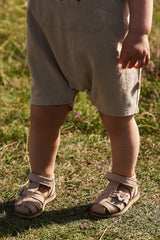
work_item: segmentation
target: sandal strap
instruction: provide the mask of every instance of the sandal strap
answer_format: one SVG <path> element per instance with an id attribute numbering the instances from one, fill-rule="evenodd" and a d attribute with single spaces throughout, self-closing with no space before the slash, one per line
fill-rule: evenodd
<path id="1" fill-rule="evenodd" d="M 50 188 L 54 187 L 53 186 L 54 180 L 54 175 L 53 178 L 50 178 L 44 177 L 35 173 L 29 173 L 27 177 L 30 181 L 40 184 L 44 185 Z"/>
<path id="2" fill-rule="evenodd" d="M 106 178 L 110 181 L 112 181 L 117 182 L 122 184 L 133 188 L 137 187 L 138 183 L 136 180 L 136 176 L 135 175 L 132 177 L 131 178 L 119 175 L 114 173 L 108 172 L 106 174 Z"/>
<path id="3" fill-rule="evenodd" d="M 120 191 L 121 192 L 115 192 L 111 193 L 111 195 L 109 197 L 105 198 L 100 202 L 99 203 L 100 205 L 104 207 L 111 213 L 118 209 L 119 209 L 121 212 L 128 203 L 130 198 L 129 194 L 126 194 Z"/>
<path id="4" fill-rule="evenodd" d="M 45 200 L 44 196 L 41 194 L 42 193 L 32 191 L 28 188 L 29 189 L 24 189 L 24 191 L 19 195 L 21 196 L 25 196 L 27 198 L 32 198 L 39 201 L 43 204 Z"/>

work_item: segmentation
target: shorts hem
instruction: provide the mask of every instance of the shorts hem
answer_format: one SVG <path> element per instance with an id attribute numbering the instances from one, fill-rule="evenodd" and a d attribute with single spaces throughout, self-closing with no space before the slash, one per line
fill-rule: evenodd
<path id="1" fill-rule="evenodd" d="M 97 107 L 99 106 L 97 105 L 96 104 L 92 102 L 92 103 L 98 110 L 100 112 L 109 116 L 117 117 L 121 117 L 130 116 L 138 113 L 139 111 L 139 107 L 132 109 L 133 110 L 129 109 L 124 111 L 115 112 L 107 110 L 101 107 Z"/>
<path id="2" fill-rule="evenodd" d="M 73 110 L 75 103 L 76 102 L 70 103 L 72 102 L 63 101 L 59 102 L 61 101 L 46 101 L 45 99 L 45 101 L 34 99 L 31 98 L 30 100 L 30 104 L 34 105 L 45 106 L 60 105 L 69 105 Z"/>

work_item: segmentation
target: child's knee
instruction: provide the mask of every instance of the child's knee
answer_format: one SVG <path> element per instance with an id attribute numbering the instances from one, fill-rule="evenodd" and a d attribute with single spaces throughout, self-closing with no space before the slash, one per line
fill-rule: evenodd
<path id="1" fill-rule="evenodd" d="M 132 127 L 133 122 L 135 122 L 134 119 L 134 115 L 128 116 L 119 117 L 109 116 L 105 114 L 101 113 L 100 114 L 101 118 L 104 125 L 109 135 L 110 134 L 119 134 L 117 133 L 125 130 L 131 127 Z"/>
<path id="2" fill-rule="evenodd" d="M 45 126 L 52 125 L 50 124 L 56 125 L 60 127 L 63 123 L 67 115 L 70 110 L 70 107 L 67 105 L 61 105 L 49 106 L 35 105 L 31 105 L 31 122 L 32 124 L 41 125 L 47 125 Z"/>

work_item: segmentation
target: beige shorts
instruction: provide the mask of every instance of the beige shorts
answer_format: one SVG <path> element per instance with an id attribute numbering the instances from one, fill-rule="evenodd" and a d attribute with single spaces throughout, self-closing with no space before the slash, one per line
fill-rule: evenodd
<path id="1" fill-rule="evenodd" d="M 69 0 L 29 0 L 27 13 L 28 33 L 28 57 L 30 69 L 32 77 L 31 96 L 31 104 L 40 105 L 59 105 L 68 104 L 73 108 L 75 100 L 76 94 L 80 91 L 86 90 L 93 104 L 97 107 L 100 112 L 113 116 L 124 116 L 131 115 L 138 112 L 138 104 L 140 89 L 140 70 L 134 68 L 130 69 L 122 69 L 117 60 L 121 49 L 121 44 L 127 32 L 128 26 L 128 17 L 129 13 L 128 9 L 127 0 Z"/>

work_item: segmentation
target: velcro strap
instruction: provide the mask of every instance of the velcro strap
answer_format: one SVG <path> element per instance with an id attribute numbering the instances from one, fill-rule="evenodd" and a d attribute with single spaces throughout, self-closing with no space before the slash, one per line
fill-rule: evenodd
<path id="1" fill-rule="evenodd" d="M 130 178 L 116 174 L 115 173 L 107 172 L 106 174 L 106 178 L 110 181 L 112 181 L 117 182 L 130 187 L 136 187 L 138 184 L 137 180 L 136 182 L 136 178 L 135 174 L 134 176 Z"/>
<path id="2" fill-rule="evenodd" d="M 53 178 L 50 178 L 44 177 L 35 173 L 29 173 L 28 175 L 28 179 L 33 182 L 44 185 L 50 188 L 52 188 L 54 183 L 54 175 Z"/>

